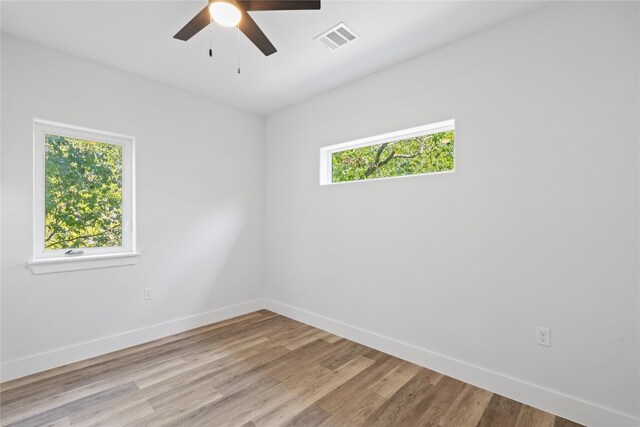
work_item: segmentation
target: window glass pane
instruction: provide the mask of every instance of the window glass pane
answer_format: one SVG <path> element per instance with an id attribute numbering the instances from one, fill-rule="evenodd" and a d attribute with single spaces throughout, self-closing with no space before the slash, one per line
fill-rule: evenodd
<path id="1" fill-rule="evenodd" d="M 119 145 L 46 134 L 45 139 L 45 250 L 51 250 L 73 248 L 86 248 L 122 246 L 122 179 L 123 147 Z"/>
<path id="2" fill-rule="evenodd" d="M 332 154 L 332 182 L 340 182 L 420 174 L 449 171 L 454 170 L 454 130 L 402 140 L 341 151 Z"/>

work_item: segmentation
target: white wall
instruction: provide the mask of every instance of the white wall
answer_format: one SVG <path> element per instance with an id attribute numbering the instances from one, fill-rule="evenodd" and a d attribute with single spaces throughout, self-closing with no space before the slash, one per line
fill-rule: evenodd
<path id="1" fill-rule="evenodd" d="M 2 35 L 2 224 L 1 320 L 3 380 L 171 333 L 262 306 L 264 189 L 263 184 L 263 119 L 102 65 Z M 34 276 L 25 264 L 32 254 L 32 122 L 34 117 L 134 136 L 136 140 L 138 247 L 141 254 L 139 264 L 132 266 Z M 154 287 L 154 300 L 143 301 L 143 287 Z"/>
<path id="2" fill-rule="evenodd" d="M 448 373 L 580 421 L 593 424 L 638 423 L 640 394 L 639 339 L 639 3 L 569 2 L 555 5 L 432 52 L 267 117 L 266 125 L 267 205 L 266 293 L 271 307 L 375 343 L 387 343 L 387 349 L 425 355 L 423 359 Z M 319 187 L 319 147 L 447 119 L 456 119 L 456 173 Z M 552 345 L 549 349 L 535 345 L 535 326 L 551 327 Z"/>

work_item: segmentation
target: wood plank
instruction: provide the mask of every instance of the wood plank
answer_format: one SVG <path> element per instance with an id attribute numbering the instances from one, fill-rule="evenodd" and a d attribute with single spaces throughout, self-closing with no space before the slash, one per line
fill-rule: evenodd
<path id="1" fill-rule="evenodd" d="M 69 418 L 70 417 L 65 417 L 47 424 L 46 423 L 46 427 L 70 427 L 71 425 Z"/>
<path id="2" fill-rule="evenodd" d="M 292 397 L 284 404 L 253 421 L 259 426 L 270 426 L 284 424 L 294 417 L 297 413 L 303 410 L 311 404 L 340 386 L 374 363 L 372 360 L 365 358 L 361 356 L 357 356 L 334 371 L 327 374 L 321 374 L 310 384 L 304 384 L 291 391 Z"/>
<path id="3" fill-rule="evenodd" d="M 243 408 L 254 407 L 250 404 L 271 388 L 277 386 L 279 382 L 267 377 L 260 377 L 252 381 L 250 387 L 245 387 L 210 404 L 201 407 L 188 413 L 177 420 L 176 425 L 187 426 L 213 425 L 218 426 L 233 426 L 242 424 L 234 421 L 238 413 L 242 412 Z"/>
<path id="4" fill-rule="evenodd" d="M 478 424 L 479 427 L 507 427 L 514 426 L 521 410 L 522 404 L 499 395 L 494 394 L 486 408 Z"/>
<path id="5" fill-rule="evenodd" d="M 342 365 L 348 361 L 359 355 L 362 355 L 372 349 L 357 343 L 345 340 L 336 344 L 340 346 L 340 350 L 334 352 L 328 357 L 321 361 L 322 365 L 330 369 L 335 369 Z"/>
<path id="6" fill-rule="evenodd" d="M 315 426 L 320 425 L 330 417 L 330 414 L 325 411 L 321 408 L 316 405 L 311 405 L 299 412 L 290 420 L 286 423 L 282 424 L 283 427 L 298 427 Z"/>
<path id="7" fill-rule="evenodd" d="M 283 345 L 290 350 L 294 350 L 312 342 L 329 336 L 329 334 L 323 331 L 316 330 L 311 332 L 313 333 L 291 340 Z"/>
<path id="8" fill-rule="evenodd" d="M 429 426 L 437 425 L 444 416 L 461 393 L 466 384 L 451 377 L 444 377 L 436 383 L 423 398 L 417 406 L 412 417 L 408 418 L 409 422 L 414 425 Z"/>
<path id="9" fill-rule="evenodd" d="M 466 427 L 471 427 L 477 425 L 485 410 L 493 394 L 490 392 L 467 384 L 465 388 L 439 423 L 443 427 L 449 426 Z"/>
<path id="10" fill-rule="evenodd" d="M 153 409 L 145 399 L 125 395 L 121 398 L 116 399 L 112 401 L 90 406 L 83 410 L 74 412 L 70 415 L 71 425 L 88 426 L 133 425 L 154 414 Z"/>
<path id="11" fill-rule="evenodd" d="M 262 353 L 268 353 L 275 349 L 279 349 L 277 354 L 284 354 L 283 348 L 271 342 L 267 342 L 253 347 L 241 353 L 228 356 L 222 359 L 216 360 L 208 364 L 202 365 L 188 371 L 178 373 L 173 377 L 149 386 L 141 390 L 146 397 L 150 398 L 176 388 L 184 384 L 198 380 L 205 381 L 216 377 L 226 370 L 234 367 L 239 364 L 251 364 L 254 357 Z"/>
<path id="12" fill-rule="evenodd" d="M 334 343 L 342 339 L 344 339 L 343 338 L 336 335 L 330 334 L 327 337 L 323 338 L 326 341 L 330 343 Z"/>
<path id="13" fill-rule="evenodd" d="M 422 368 L 412 363 L 404 361 L 399 362 L 392 370 L 387 373 L 378 381 L 372 383 L 369 387 L 370 389 L 374 389 L 377 393 L 386 398 L 390 397 L 395 393 Z"/>
<path id="14" fill-rule="evenodd" d="M 581 425 L 575 422 L 559 417 L 555 417 L 554 427 L 581 427 Z"/>
<path id="15" fill-rule="evenodd" d="M 397 366 L 402 360 L 383 354 L 383 357 L 373 363 L 368 367 L 333 391 L 316 402 L 317 405 L 332 415 L 330 422 L 360 425 L 380 406 L 386 401 L 385 397 L 369 389 L 369 385 L 377 382 Z"/>
<path id="16" fill-rule="evenodd" d="M 553 415 L 527 405 L 523 405 L 516 421 L 516 427 L 554 427 L 555 419 Z"/>
<path id="17" fill-rule="evenodd" d="M 437 383 L 443 376 L 439 374 L 435 374 L 431 371 L 425 370 L 421 370 L 414 376 L 373 413 L 365 420 L 365 425 L 372 426 L 408 425 L 407 418 L 412 416 L 412 412 L 433 385 Z"/>
<path id="18" fill-rule="evenodd" d="M 107 426 L 130 425 L 159 426 L 240 426 L 251 427 L 296 426 L 414 426 L 437 425 L 441 427 L 502 426 L 577 427 L 575 423 L 497 395 L 310 326 L 264 310 L 253 313 L 27 377 L 0 384 L 1 426 Z"/>
<path id="19" fill-rule="evenodd" d="M 120 385 L 136 379 L 136 373 L 130 373 L 127 375 L 114 375 L 113 377 L 91 383 L 84 386 L 72 389 L 68 391 L 61 391 L 51 396 L 44 394 L 44 398 L 31 402 L 31 400 L 24 399 L 18 402 L 14 402 L 4 405 L 2 409 L 2 423 L 6 424 L 47 411 L 52 410 L 58 407 L 78 400 L 96 393 L 108 390 Z M 177 360 L 171 359 L 167 363 L 155 364 L 151 364 L 146 368 L 144 368 L 144 372 L 152 376 L 160 368 L 175 367 L 185 362 L 180 359 Z"/>
<path id="20" fill-rule="evenodd" d="M 48 410 L 13 423 L 7 424 L 9 426 L 18 426 L 25 427 L 46 425 L 48 423 L 58 422 L 61 418 L 75 411 L 78 411 L 96 404 L 96 402 L 104 403 L 133 391 L 138 390 L 134 382 L 129 383 L 85 397 L 58 407 L 54 409 Z"/>

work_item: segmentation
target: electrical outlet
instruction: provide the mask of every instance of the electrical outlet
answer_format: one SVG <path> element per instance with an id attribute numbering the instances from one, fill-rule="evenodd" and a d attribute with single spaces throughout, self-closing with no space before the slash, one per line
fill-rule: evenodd
<path id="1" fill-rule="evenodd" d="M 291 273 L 288 273 L 287 272 L 285 281 L 286 285 L 290 287 L 293 286 L 293 278 Z"/>
<path id="2" fill-rule="evenodd" d="M 153 288 L 151 287 L 147 287 L 145 288 L 144 289 L 144 300 L 151 300 L 153 297 Z"/>
<path id="3" fill-rule="evenodd" d="M 550 347 L 550 328 L 538 327 L 536 329 L 536 343 L 539 345 Z"/>

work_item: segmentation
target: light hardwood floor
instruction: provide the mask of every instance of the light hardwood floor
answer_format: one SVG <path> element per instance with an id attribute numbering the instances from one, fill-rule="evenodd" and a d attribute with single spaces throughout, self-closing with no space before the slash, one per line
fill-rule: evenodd
<path id="1" fill-rule="evenodd" d="M 66 426 L 70 425 L 135 426 L 420 426 L 528 426 L 569 427 L 577 424 L 309 326 L 268 311 L 263 310 L 120 351 L 4 383 L 0 387 L 1 426 Z"/>

